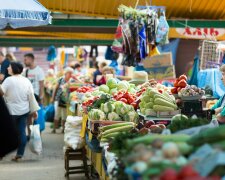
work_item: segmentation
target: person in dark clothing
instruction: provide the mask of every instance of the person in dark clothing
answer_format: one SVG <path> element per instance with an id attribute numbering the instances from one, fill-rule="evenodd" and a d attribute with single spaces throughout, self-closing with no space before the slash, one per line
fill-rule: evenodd
<path id="1" fill-rule="evenodd" d="M 18 147 L 19 142 L 18 135 L 16 128 L 8 109 L 6 104 L 2 96 L 0 96 L 0 124 L 1 122 L 0 129 L 0 160 L 7 154 L 17 149 Z"/>
<path id="2" fill-rule="evenodd" d="M 3 53 L 1 51 L 0 53 L 0 66 L 1 64 L 0 73 L 0 83 L 1 83 L 9 76 L 7 68 L 9 67 L 10 63 L 11 62 L 7 59 L 5 59 L 5 57 Z"/>
<path id="3" fill-rule="evenodd" d="M 93 83 L 96 85 L 98 85 L 97 80 L 97 76 L 103 75 L 102 74 L 102 70 L 107 64 L 104 62 L 102 62 L 98 67 L 98 62 L 96 62 L 95 65 L 96 70 L 93 74 Z"/>
<path id="4" fill-rule="evenodd" d="M 96 80 L 98 75 L 102 75 L 102 74 L 99 69 L 98 62 L 95 62 L 95 66 L 96 70 L 93 74 L 93 82 L 96 86 L 97 85 L 97 81 Z"/>

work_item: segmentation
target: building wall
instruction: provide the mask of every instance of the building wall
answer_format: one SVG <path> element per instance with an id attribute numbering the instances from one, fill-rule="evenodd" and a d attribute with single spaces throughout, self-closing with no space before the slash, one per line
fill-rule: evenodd
<path id="1" fill-rule="evenodd" d="M 199 40 L 195 40 L 181 39 L 178 48 L 177 53 L 177 57 L 175 66 L 176 76 L 177 77 L 182 74 L 186 73 L 188 64 L 189 63 L 194 61 L 194 58 L 198 50 L 199 44 Z"/>

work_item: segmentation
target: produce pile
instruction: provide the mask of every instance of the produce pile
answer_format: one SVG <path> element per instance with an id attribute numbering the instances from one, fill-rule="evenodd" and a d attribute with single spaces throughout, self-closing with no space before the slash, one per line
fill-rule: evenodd
<path id="1" fill-rule="evenodd" d="M 195 96 L 201 96 L 205 94 L 205 91 L 200 88 L 199 88 L 194 85 L 187 85 L 186 87 L 181 89 L 178 93 L 179 98 L 180 97 Z"/>
<path id="2" fill-rule="evenodd" d="M 201 132 L 197 135 L 191 136 L 182 134 L 176 135 L 177 134 L 168 135 L 149 135 L 140 136 L 140 134 L 136 135 L 122 133 L 114 137 L 110 145 L 110 150 L 116 154 L 120 160 L 119 164 L 110 173 L 110 177 L 123 177 L 123 179 L 128 179 L 128 177 L 135 177 L 141 179 L 148 179 L 154 178 L 163 180 L 168 178 L 169 173 L 171 173 L 171 178 L 176 179 L 183 179 L 187 178 L 192 179 L 221 179 L 220 177 L 225 176 L 225 171 L 223 170 L 225 163 L 223 163 L 223 167 L 218 161 L 217 165 L 211 167 L 203 170 L 202 169 L 204 163 L 211 163 L 210 158 L 215 157 L 215 162 L 217 157 L 225 155 L 225 150 L 224 141 L 225 135 L 221 132 L 225 130 L 224 125 L 220 127 L 207 129 Z M 210 145 L 203 145 L 206 143 L 210 143 Z"/>
<path id="3" fill-rule="evenodd" d="M 136 122 L 138 119 L 138 115 L 137 113 L 132 106 L 120 101 L 109 101 L 101 104 L 98 110 L 97 106 L 93 108 L 88 112 L 88 116 L 90 120 L 102 120 L 119 121 L 123 121 Z M 96 104 L 96 100 L 93 104 L 93 105 Z"/>
<path id="4" fill-rule="evenodd" d="M 99 86 L 99 91 L 113 95 L 117 93 L 119 91 L 128 91 L 130 93 L 134 93 L 132 94 L 136 93 L 135 85 L 128 82 L 124 80 L 125 81 L 121 81 L 117 82 L 117 80 L 113 78 L 110 78 L 106 83 L 106 85 L 103 85 Z"/>
<path id="5" fill-rule="evenodd" d="M 142 96 L 140 104 L 139 103 L 141 113 L 144 115 L 149 116 L 156 116 L 156 113 L 159 112 L 174 111 L 178 108 L 176 104 L 175 99 L 172 95 L 169 95 L 165 90 L 161 95 L 161 93 L 151 88 L 148 88 L 146 92 L 142 94 Z"/>
<path id="6" fill-rule="evenodd" d="M 175 80 L 174 84 L 174 88 L 171 89 L 171 93 L 174 94 L 178 94 L 179 91 L 187 86 L 187 76 L 183 74 L 184 75 L 182 75 L 178 78 Z"/>

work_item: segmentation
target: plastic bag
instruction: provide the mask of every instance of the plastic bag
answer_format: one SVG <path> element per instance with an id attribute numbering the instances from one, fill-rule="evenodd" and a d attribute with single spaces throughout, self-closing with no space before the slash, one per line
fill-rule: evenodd
<path id="1" fill-rule="evenodd" d="M 54 121 L 54 117 L 55 109 L 53 104 L 49 104 L 49 105 L 45 107 L 45 121 L 48 122 L 53 122 Z"/>
<path id="2" fill-rule="evenodd" d="M 40 155 L 42 152 L 42 143 L 40 133 L 40 129 L 39 124 L 35 125 L 30 125 L 31 134 L 30 139 L 30 144 L 29 142 L 31 152 L 36 153 L 34 154 Z"/>
<path id="3" fill-rule="evenodd" d="M 42 132 L 45 128 L 45 118 L 46 112 L 43 107 L 44 106 L 40 105 L 41 109 L 38 110 L 38 118 L 34 121 L 34 125 L 39 124 L 40 126 L 40 131 Z"/>

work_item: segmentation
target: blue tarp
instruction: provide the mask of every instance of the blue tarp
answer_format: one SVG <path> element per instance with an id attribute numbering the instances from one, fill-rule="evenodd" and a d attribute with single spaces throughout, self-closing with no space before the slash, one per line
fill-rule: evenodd
<path id="1" fill-rule="evenodd" d="M 198 83 L 198 79 L 199 65 L 199 58 L 200 57 L 196 56 L 195 55 L 194 62 L 192 70 L 192 74 L 189 81 L 188 80 L 188 84 L 192 85 L 196 85 L 197 87 Z"/>
<path id="2" fill-rule="evenodd" d="M 27 27 L 32 26 L 37 26 L 46 25 L 50 23 L 52 18 L 49 11 L 36 0 L 0 0 L 0 29 L 6 28 L 7 24 L 8 24 L 13 28 Z"/>
<path id="3" fill-rule="evenodd" d="M 213 96 L 217 98 L 221 97 L 225 92 L 225 87 L 221 79 L 222 75 L 219 69 L 215 69 L 212 69 L 200 70 L 198 74 L 198 87 L 203 88 L 204 88 L 208 85 L 212 90 L 213 92 Z"/>

